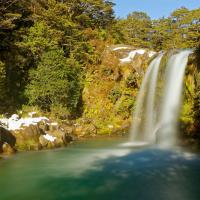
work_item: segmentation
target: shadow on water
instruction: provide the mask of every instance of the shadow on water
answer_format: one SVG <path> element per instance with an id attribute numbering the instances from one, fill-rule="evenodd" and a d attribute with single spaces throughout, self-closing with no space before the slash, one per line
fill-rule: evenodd
<path id="1" fill-rule="evenodd" d="M 13 198 L 22 200 L 26 199 L 69 200 L 101 200 L 135 200 L 133 199 L 142 200 L 200 200 L 199 186 L 200 178 L 200 159 L 199 155 L 177 151 L 172 151 L 160 150 L 156 148 L 152 148 L 128 151 L 123 155 L 117 156 L 120 151 L 116 149 L 108 149 L 108 157 L 98 156 L 106 154 L 107 150 L 96 149 L 94 154 L 91 149 L 81 149 L 77 148 L 69 150 L 74 155 L 70 158 L 69 156 L 60 160 L 56 158 L 61 152 L 61 157 L 71 153 L 65 150 L 56 152 L 52 155 L 48 152 L 45 158 L 40 156 L 27 166 L 26 167 L 38 161 L 39 168 L 34 168 L 24 172 L 27 177 L 31 172 L 31 176 L 24 178 L 19 176 L 15 181 L 25 181 L 18 183 L 22 185 L 21 191 L 16 184 L 16 190 L 10 187 L 10 192 L 2 192 L 4 200 Z M 83 168 L 82 173 L 76 172 L 76 167 Z M 78 162 L 81 157 L 72 159 L 73 156 L 82 156 L 82 161 Z M 71 169 L 67 169 L 71 162 L 75 162 Z M 110 153 L 111 151 L 116 153 Z M 0 180 L 0 186 L 2 184 Z M 77 161 L 77 166 L 75 167 Z"/>

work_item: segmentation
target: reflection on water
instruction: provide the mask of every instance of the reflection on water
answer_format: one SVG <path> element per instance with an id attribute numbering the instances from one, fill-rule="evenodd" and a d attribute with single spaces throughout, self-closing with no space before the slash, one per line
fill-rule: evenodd
<path id="1" fill-rule="evenodd" d="M 5 160 L 0 160 L 0 199 L 5 200 L 15 199 L 16 200 L 30 199 L 61 200 L 97 200 L 99 199 L 104 200 L 108 199 L 123 200 L 155 200 L 200 200 L 199 186 L 200 178 L 200 155 L 174 150 L 167 151 L 154 148 L 143 149 L 127 148 L 123 148 L 119 146 L 120 141 L 105 141 L 93 141 L 83 142 L 66 149 L 61 149 L 53 151 L 36 152 L 22 153 Z"/>

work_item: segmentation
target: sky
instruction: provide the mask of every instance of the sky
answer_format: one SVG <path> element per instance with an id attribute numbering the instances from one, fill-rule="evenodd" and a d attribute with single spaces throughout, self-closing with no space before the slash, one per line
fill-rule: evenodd
<path id="1" fill-rule="evenodd" d="M 172 11 L 183 6 L 188 8 L 189 9 L 193 9 L 200 8 L 200 0 L 112 0 L 116 5 L 114 8 L 116 16 L 122 18 L 126 17 L 130 12 L 137 11 L 141 11 L 145 12 L 153 19 L 157 19 L 163 17 L 163 16 L 166 17 L 170 15 Z"/>

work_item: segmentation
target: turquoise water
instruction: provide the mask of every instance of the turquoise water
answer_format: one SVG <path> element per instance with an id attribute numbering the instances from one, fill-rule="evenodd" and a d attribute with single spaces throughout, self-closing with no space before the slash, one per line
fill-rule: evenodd
<path id="1" fill-rule="evenodd" d="M 160 150 L 157 148 L 137 149 L 120 147 L 121 140 L 117 139 L 94 140 L 79 142 L 67 148 L 49 151 L 19 153 L 12 157 L 0 160 L 0 200 L 7 200 L 77 200 L 136 200 L 200 200 L 200 194 L 199 186 L 200 182 L 200 155 L 179 150 Z"/>

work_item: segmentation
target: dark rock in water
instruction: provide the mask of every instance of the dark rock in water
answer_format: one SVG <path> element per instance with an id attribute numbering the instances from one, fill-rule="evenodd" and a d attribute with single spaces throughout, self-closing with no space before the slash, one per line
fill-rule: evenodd
<path id="1" fill-rule="evenodd" d="M 0 152 L 3 152 L 3 146 L 5 143 L 9 144 L 9 145 L 14 151 L 14 147 L 16 143 L 16 139 L 14 135 L 9 131 L 6 129 L 2 127 L 0 127 Z"/>
<path id="2" fill-rule="evenodd" d="M 7 155 L 15 153 L 17 151 L 15 149 L 11 147 L 8 143 L 4 143 L 2 147 L 4 155 L 5 154 L 9 154 Z"/>
<path id="3" fill-rule="evenodd" d="M 62 139 L 64 144 L 66 145 L 74 140 L 74 139 L 71 135 L 65 134 L 63 134 Z"/>

